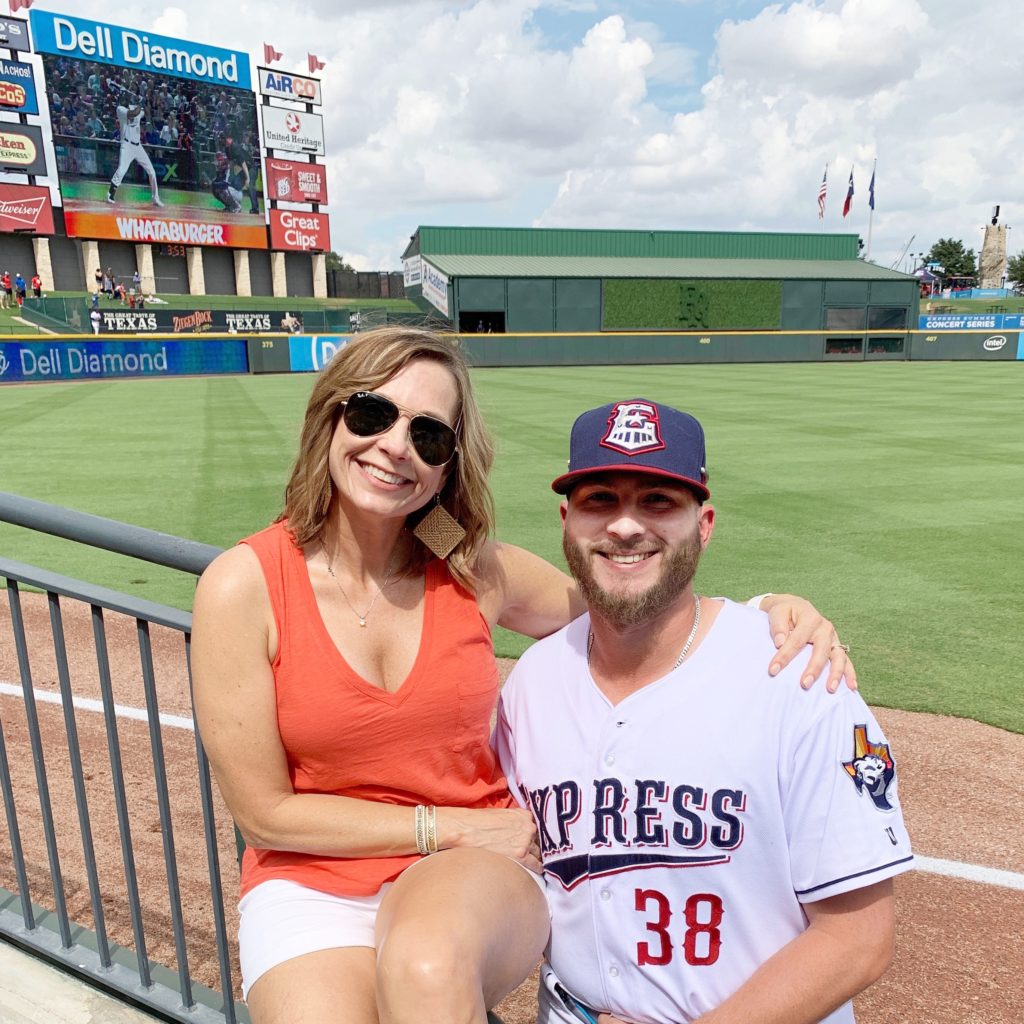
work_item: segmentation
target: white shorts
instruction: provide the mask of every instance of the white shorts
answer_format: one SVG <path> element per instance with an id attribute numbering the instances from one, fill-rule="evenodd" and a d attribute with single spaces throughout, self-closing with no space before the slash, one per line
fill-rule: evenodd
<path id="1" fill-rule="evenodd" d="M 254 887 L 240 900 L 239 949 L 243 996 L 246 1000 L 252 985 L 269 970 L 292 958 L 330 948 L 351 947 L 375 947 L 375 920 L 382 898 L 393 883 L 384 883 L 379 892 L 370 896 L 338 896 L 318 891 L 288 880 L 269 880 Z"/>
<path id="2" fill-rule="evenodd" d="M 240 920 L 238 937 L 243 997 L 247 1000 L 249 990 L 262 975 L 283 962 L 302 955 L 331 948 L 364 947 L 375 949 L 375 921 L 382 899 L 394 883 L 384 883 L 376 894 L 369 896 L 339 896 L 315 890 L 292 881 L 275 879 L 261 883 L 248 892 L 239 903 Z M 544 893 L 544 879 L 519 864 L 539 888 Z M 405 870 L 410 871 L 426 861 L 425 857 Z"/>

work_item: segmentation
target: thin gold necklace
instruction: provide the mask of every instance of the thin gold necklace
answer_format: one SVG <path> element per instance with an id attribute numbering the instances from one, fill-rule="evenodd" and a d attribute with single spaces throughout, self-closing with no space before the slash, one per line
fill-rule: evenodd
<path id="1" fill-rule="evenodd" d="M 326 563 L 327 571 L 337 586 L 349 608 L 358 619 L 360 627 L 366 628 L 367 619 L 377 600 L 388 585 L 393 571 L 396 554 L 394 552 L 389 563 L 384 581 L 379 587 L 365 612 L 360 613 L 352 604 L 333 569 L 333 558 Z"/>
<path id="2" fill-rule="evenodd" d="M 695 606 L 695 612 L 693 625 L 686 641 L 670 672 L 674 670 L 683 663 L 695 639 L 700 624 L 701 612 L 700 598 L 698 594 L 694 594 Z M 591 661 L 591 657 L 595 639 L 592 629 L 588 631 L 587 655 L 587 663 L 589 668 Z"/>

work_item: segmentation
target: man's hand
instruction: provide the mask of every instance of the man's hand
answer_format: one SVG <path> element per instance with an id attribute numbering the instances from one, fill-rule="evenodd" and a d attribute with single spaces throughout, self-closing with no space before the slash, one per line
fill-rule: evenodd
<path id="1" fill-rule="evenodd" d="M 770 675 L 777 675 L 807 643 L 813 644 L 813 651 L 807 669 L 801 679 L 801 685 L 806 689 L 812 685 L 827 663 L 831 663 L 826 686 L 829 692 L 834 694 L 843 678 L 850 690 L 857 690 L 856 671 L 848 655 L 848 649 L 841 644 L 833 623 L 827 619 L 806 599 L 787 594 L 771 594 L 762 599 L 761 609 L 768 612 L 771 634 L 778 650 L 769 667 Z"/>

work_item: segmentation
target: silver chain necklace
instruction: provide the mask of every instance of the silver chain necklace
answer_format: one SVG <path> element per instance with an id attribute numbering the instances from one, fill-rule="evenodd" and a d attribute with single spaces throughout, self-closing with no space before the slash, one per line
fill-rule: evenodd
<path id="1" fill-rule="evenodd" d="M 681 651 L 670 671 L 675 670 L 683 663 L 694 641 L 699 628 L 701 616 L 700 596 L 694 593 L 695 609 L 694 621 L 691 630 Z M 591 663 L 591 657 L 595 639 L 591 628 L 588 632 L 587 650 L 586 654 L 588 667 Z"/>
<path id="2" fill-rule="evenodd" d="M 389 584 L 394 567 L 395 555 L 393 554 L 388 566 L 387 572 L 383 583 L 379 587 L 365 612 L 360 613 L 352 604 L 333 569 L 332 560 L 328 560 L 326 564 L 327 571 L 337 586 L 349 608 L 358 619 L 360 627 L 366 628 L 368 617 L 377 600 Z"/>

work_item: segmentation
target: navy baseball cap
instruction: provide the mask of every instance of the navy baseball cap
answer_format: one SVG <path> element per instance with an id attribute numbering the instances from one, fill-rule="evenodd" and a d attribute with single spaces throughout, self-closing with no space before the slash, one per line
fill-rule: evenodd
<path id="1" fill-rule="evenodd" d="M 576 419 L 571 432 L 568 471 L 551 482 L 552 490 L 565 495 L 585 476 L 601 472 L 624 471 L 661 476 L 686 485 L 703 501 L 710 497 L 707 481 L 705 438 L 701 425 L 693 416 L 672 407 L 641 398 L 612 403 L 583 413 Z"/>

